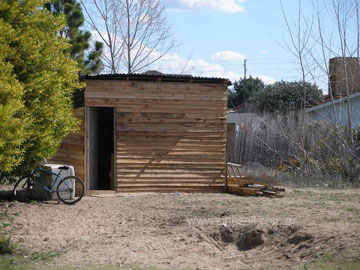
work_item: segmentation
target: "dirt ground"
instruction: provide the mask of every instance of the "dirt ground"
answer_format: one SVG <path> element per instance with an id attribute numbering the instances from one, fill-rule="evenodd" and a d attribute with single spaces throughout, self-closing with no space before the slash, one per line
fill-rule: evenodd
<path id="1" fill-rule="evenodd" d="M 4 201 L 0 202 L 0 232 L 11 234 L 12 241 L 18 243 L 19 248 L 33 252 L 55 252 L 59 254 L 54 260 L 55 265 L 110 264 L 132 264 L 158 267 L 168 269 L 299 269 L 320 257 L 330 254 L 344 254 L 360 259 L 360 190 L 287 189 L 285 198 L 242 197 L 226 194 L 192 194 L 180 193 L 158 194 L 120 194 L 115 196 L 87 197 L 74 206 L 59 204 L 53 201 L 26 203 Z"/>

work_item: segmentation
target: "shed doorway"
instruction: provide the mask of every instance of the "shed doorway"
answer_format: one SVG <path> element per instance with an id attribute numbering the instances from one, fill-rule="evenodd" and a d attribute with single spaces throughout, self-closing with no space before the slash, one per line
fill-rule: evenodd
<path id="1" fill-rule="evenodd" d="M 114 108 L 102 107 L 89 107 L 88 114 L 88 181 L 89 179 L 88 188 L 90 190 L 114 190 L 114 147 Z"/>

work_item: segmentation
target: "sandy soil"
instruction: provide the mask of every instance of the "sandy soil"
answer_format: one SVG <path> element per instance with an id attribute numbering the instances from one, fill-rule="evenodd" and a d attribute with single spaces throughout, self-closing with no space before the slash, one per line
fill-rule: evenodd
<path id="1" fill-rule="evenodd" d="M 147 266 L 151 265 L 173 269 L 299 269 L 302 263 L 311 262 L 320 254 L 347 253 L 358 252 L 360 240 L 360 190 L 335 190 L 298 189 L 287 191 L 286 198 L 274 199 L 258 197 L 243 197 L 225 194 L 184 194 L 180 193 L 160 194 L 123 194 L 115 196 L 87 197 L 73 207 L 54 202 L 24 203 L 0 202 L 0 223 L 8 222 L 10 225 L 0 227 L 1 232 L 11 232 L 13 241 L 18 243 L 19 247 L 32 252 L 61 252 L 55 259 L 55 264 L 124 264 L 133 263 Z"/>

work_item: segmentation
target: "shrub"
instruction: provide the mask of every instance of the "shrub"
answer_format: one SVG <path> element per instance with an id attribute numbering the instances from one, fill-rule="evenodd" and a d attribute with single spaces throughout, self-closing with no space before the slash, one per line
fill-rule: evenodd
<path id="1" fill-rule="evenodd" d="M 0 255 L 7 254 L 11 254 L 15 251 L 16 247 L 16 245 L 12 243 L 11 244 L 10 238 L 11 237 L 7 238 L 3 236 L 0 236 Z"/>
<path id="2" fill-rule="evenodd" d="M 72 94 L 74 89 L 82 87 L 78 81 L 78 72 L 77 63 L 71 59 L 67 51 L 70 45 L 67 41 L 59 36 L 59 31 L 64 25 L 64 18 L 60 16 L 53 16 L 44 8 L 45 0 L 30 0 L 22 1 L 2 0 L 0 4 L 0 130 L 0 178 L 5 177 L 9 180 L 13 180 L 15 176 L 25 176 L 40 162 L 44 159 L 51 158 L 55 153 L 62 140 L 70 132 L 76 131 L 78 122 L 72 115 Z"/>

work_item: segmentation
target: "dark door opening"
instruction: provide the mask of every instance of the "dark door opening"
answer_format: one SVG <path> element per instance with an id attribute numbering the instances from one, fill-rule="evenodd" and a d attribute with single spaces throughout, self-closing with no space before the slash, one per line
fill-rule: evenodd
<path id="1" fill-rule="evenodd" d="M 98 177 L 99 185 L 98 189 L 102 190 L 106 190 L 110 189 L 111 185 L 111 167 L 112 169 L 111 162 L 112 158 L 111 158 L 114 153 L 114 117 L 113 108 L 98 108 L 99 114 L 99 121 L 98 125 L 99 129 L 98 154 L 98 160 L 99 164 Z"/>
<path id="2" fill-rule="evenodd" d="M 88 153 L 89 179 L 89 190 L 108 190 L 113 189 L 113 166 L 112 167 L 114 151 L 114 109 L 105 107 L 91 107 L 89 110 L 89 119 L 88 123 L 89 133 L 88 147 L 89 149 Z"/>

